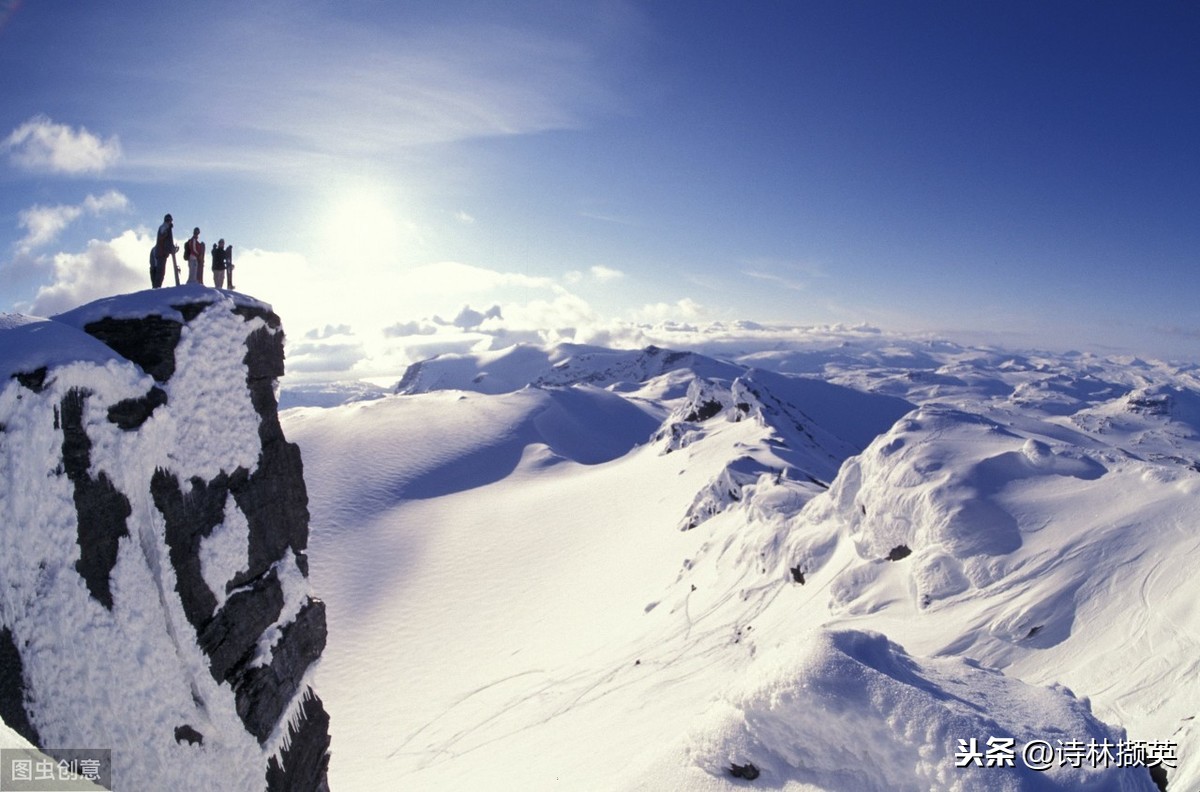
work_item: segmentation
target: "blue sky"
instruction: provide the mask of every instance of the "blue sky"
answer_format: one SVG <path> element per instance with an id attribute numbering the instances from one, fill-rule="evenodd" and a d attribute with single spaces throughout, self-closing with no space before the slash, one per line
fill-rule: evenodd
<path id="1" fill-rule="evenodd" d="M 332 376 L 387 375 L 427 352 L 537 338 L 636 344 L 638 326 L 653 323 L 859 324 L 1023 347 L 1088 348 L 1200 361 L 1200 7 L 1184 2 L 516 2 L 196 2 L 181 10 L 158 3 L 0 2 L 0 308 L 48 314 L 96 297 L 145 287 L 149 237 L 165 212 L 173 212 L 180 237 L 199 225 L 204 239 L 233 241 L 239 288 L 274 304 L 288 326 L 292 370 Z"/>

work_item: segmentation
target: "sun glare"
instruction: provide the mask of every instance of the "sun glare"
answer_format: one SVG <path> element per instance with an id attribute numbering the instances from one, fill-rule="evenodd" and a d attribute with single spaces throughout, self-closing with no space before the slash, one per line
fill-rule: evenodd
<path id="1" fill-rule="evenodd" d="M 324 212 L 322 235 L 325 263 L 345 269 L 355 269 L 365 266 L 390 266 L 397 263 L 400 233 L 402 225 L 395 202 L 384 190 L 370 186 L 341 190 Z"/>

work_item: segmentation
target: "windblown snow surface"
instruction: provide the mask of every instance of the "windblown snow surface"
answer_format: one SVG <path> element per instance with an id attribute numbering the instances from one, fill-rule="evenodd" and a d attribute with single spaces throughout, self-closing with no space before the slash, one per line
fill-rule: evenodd
<path id="1" fill-rule="evenodd" d="M 1196 563 L 1200 555 L 1200 389 L 1196 369 L 1083 355 L 1016 354 L 850 332 L 826 342 L 717 358 L 658 349 L 619 351 L 566 345 L 436 358 L 409 369 L 395 395 L 331 408 L 297 408 L 284 413 L 285 433 L 302 447 L 312 513 L 312 583 L 329 605 L 329 642 L 316 679 L 332 717 L 331 788 L 430 790 L 1008 790 L 1039 789 L 1155 790 L 1145 762 L 1166 770 L 1170 790 L 1200 789 L 1200 620 Z M 1037 769 L 1024 750 L 1041 740 L 1057 751 Z"/>

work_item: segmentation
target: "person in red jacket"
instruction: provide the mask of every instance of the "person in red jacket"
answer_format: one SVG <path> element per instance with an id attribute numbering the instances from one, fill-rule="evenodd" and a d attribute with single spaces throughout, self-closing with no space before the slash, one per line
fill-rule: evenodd
<path id="1" fill-rule="evenodd" d="M 189 275 L 187 283 L 203 285 L 203 270 L 205 251 L 205 244 L 199 239 L 200 229 L 195 227 L 191 238 L 185 243 L 185 254 L 189 267 Z"/>

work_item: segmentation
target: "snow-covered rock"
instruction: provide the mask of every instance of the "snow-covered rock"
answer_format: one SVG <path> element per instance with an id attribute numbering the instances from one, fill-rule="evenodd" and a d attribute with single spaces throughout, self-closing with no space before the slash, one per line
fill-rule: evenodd
<path id="1" fill-rule="evenodd" d="M 48 320 L 8 316 L 0 323 L 0 652 L 0 717 L 29 742 L 51 752 L 63 746 L 112 749 L 114 789 L 325 789 L 329 741 L 327 716 L 311 685 L 312 669 L 326 642 L 325 607 L 308 586 L 308 501 L 299 449 L 285 439 L 277 414 L 274 385 L 283 372 L 283 335 L 279 319 L 265 303 L 204 288 L 184 286 L 103 300 Z"/>

